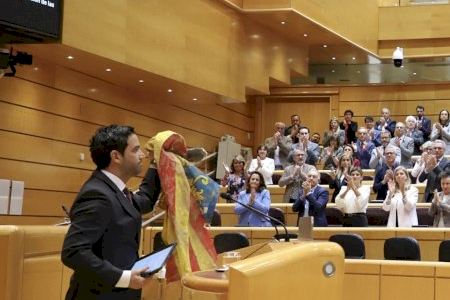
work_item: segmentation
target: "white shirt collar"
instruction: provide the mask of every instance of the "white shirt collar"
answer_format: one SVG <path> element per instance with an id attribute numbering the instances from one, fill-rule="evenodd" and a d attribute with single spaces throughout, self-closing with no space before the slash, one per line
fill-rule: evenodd
<path id="1" fill-rule="evenodd" d="M 112 173 L 107 171 L 103 169 L 100 171 L 107 176 L 119 189 L 121 192 L 126 186 L 126 184 L 117 176 Z"/>

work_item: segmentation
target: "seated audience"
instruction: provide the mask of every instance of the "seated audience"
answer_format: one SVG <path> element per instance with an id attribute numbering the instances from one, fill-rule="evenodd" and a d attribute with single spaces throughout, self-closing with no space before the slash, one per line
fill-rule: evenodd
<path id="1" fill-rule="evenodd" d="M 307 156 L 306 161 L 307 164 L 313 165 L 315 166 L 320 156 L 320 154 L 321 150 L 319 145 L 310 141 L 309 138 L 309 128 L 305 127 L 301 127 L 299 133 L 299 142 L 295 144 L 292 144 L 292 150 L 299 149 L 306 151 Z"/>
<path id="2" fill-rule="evenodd" d="M 368 133 L 367 129 L 364 127 L 360 127 L 358 130 L 358 139 L 356 143 L 356 156 L 359 160 L 361 164 L 361 168 L 364 169 L 368 169 L 372 150 L 375 149 L 375 145 L 372 142 Z"/>
<path id="3" fill-rule="evenodd" d="M 238 200 L 238 194 L 245 189 L 246 178 L 245 169 L 245 159 L 240 155 L 236 155 L 233 159 L 230 166 L 230 172 L 226 171 L 224 176 L 221 181 L 222 186 L 227 186 L 227 193 L 229 193 L 234 200 Z M 227 200 L 228 203 L 233 201 Z"/>
<path id="4" fill-rule="evenodd" d="M 339 145 L 343 145 L 345 141 L 345 131 L 339 128 L 338 118 L 334 117 L 330 119 L 329 124 L 329 131 L 328 131 L 324 133 L 323 144 L 324 147 L 328 147 L 330 144 L 330 138 L 333 137 L 337 140 Z"/>
<path id="5" fill-rule="evenodd" d="M 424 107 L 420 105 L 419 104 L 416 108 L 416 112 L 417 128 L 423 133 L 424 141 L 428 141 L 431 131 L 431 120 L 428 118 L 424 116 Z"/>
<path id="6" fill-rule="evenodd" d="M 272 176 L 275 168 L 274 164 L 274 160 L 271 158 L 267 157 L 267 147 L 264 145 L 260 145 L 257 149 L 257 157 L 251 161 L 248 171 L 249 173 L 254 171 L 258 171 L 259 172 L 263 175 L 265 183 L 268 184 L 272 184 Z"/>
<path id="7" fill-rule="evenodd" d="M 401 122 L 396 122 L 394 137 L 391 139 L 390 144 L 400 148 L 400 164 L 406 168 L 411 168 L 412 164 L 411 157 L 414 151 L 414 141 L 412 138 L 405 136 L 405 125 Z"/>
<path id="8" fill-rule="evenodd" d="M 362 185 L 363 174 L 361 168 L 352 168 L 350 172 L 350 176 L 347 176 L 347 185 L 342 188 L 336 199 L 336 206 L 344 213 L 343 222 L 343 227 L 368 227 L 368 221 L 366 213 L 367 208 L 371 191 L 369 185 Z"/>
<path id="9" fill-rule="evenodd" d="M 394 133 L 396 125 L 396 121 L 392 120 L 391 117 L 391 113 L 389 109 L 387 108 L 382 108 L 380 120 L 376 123 L 375 128 L 380 131 L 383 131 L 388 130 L 391 134 L 391 136 L 394 136 Z"/>
<path id="10" fill-rule="evenodd" d="M 339 148 L 338 139 L 334 136 L 330 136 L 328 140 L 329 144 L 330 145 L 323 149 L 322 154 L 322 159 L 325 171 L 326 170 L 333 170 L 337 168 L 338 162 L 339 162 L 338 157 L 342 156 L 343 150 L 340 146 Z"/>
<path id="11" fill-rule="evenodd" d="M 345 139 L 344 144 L 349 144 L 353 142 L 356 142 L 356 134 L 358 127 L 358 126 L 357 122 L 353 122 L 352 120 L 353 116 L 353 111 L 347 109 L 344 113 L 344 119 L 343 121 L 339 123 L 340 129 L 344 130 L 345 135 Z"/>
<path id="12" fill-rule="evenodd" d="M 376 168 L 374 182 L 373 187 L 373 191 L 377 193 L 377 200 L 384 200 L 386 197 L 388 189 L 388 184 L 389 180 L 394 180 L 394 175 L 393 171 L 398 165 L 396 162 L 396 149 L 390 145 L 385 148 L 384 154 L 384 162 Z"/>
<path id="13" fill-rule="evenodd" d="M 433 126 L 433 128 L 430 136 L 430 140 L 434 141 L 438 139 L 443 140 L 446 146 L 445 151 L 445 155 L 450 155 L 450 132 L 449 111 L 445 109 L 440 112 L 439 116 L 439 120 Z"/>
<path id="14" fill-rule="evenodd" d="M 333 180 L 329 184 L 329 188 L 334 190 L 333 193 L 331 201 L 334 202 L 342 187 L 347 185 L 347 178 L 350 173 L 353 164 L 353 160 L 351 156 L 349 155 L 342 155 L 339 159 L 337 171 L 333 172 L 330 174 Z"/>
<path id="15" fill-rule="evenodd" d="M 288 159 L 292 164 L 286 167 L 283 174 L 278 183 L 280 187 L 286 186 L 285 193 L 282 201 L 286 203 L 293 202 L 297 199 L 302 188 L 302 184 L 307 178 L 307 174 L 312 170 L 317 169 L 313 166 L 305 163 L 306 155 L 304 151 L 299 149 L 294 149 L 290 154 Z"/>
<path id="16" fill-rule="evenodd" d="M 431 202 L 433 198 L 435 190 L 441 191 L 440 183 L 438 176 L 443 171 L 450 171 L 450 162 L 444 156 L 445 147 L 445 143 L 441 140 L 435 140 L 433 143 L 434 154 L 429 154 L 425 161 L 425 168 L 419 176 L 418 181 L 421 182 L 427 180 L 424 195 L 424 202 Z"/>
<path id="17" fill-rule="evenodd" d="M 246 190 L 240 192 L 238 198 L 239 202 L 251 206 L 267 215 L 271 204 L 270 193 L 265 184 L 264 179 L 261 173 L 256 171 L 251 173 L 246 185 Z M 271 222 L 266 218 L 252 211 L 238 203 L 236 203 L 235 212 L 239 217 L 239 226 L 271 226 Z"/>
<path id="18" fill-rule="evenodd" d="M 433 143 L 434 142 L 428 141 L 427 141 L 420 147 L 422 152 L 421 157 L 416 160 L 413 168 L 410 173 L 413 179 L 420 183 L 423 183 L 419 180 L 417 180 L 418 178 L 425 168 L 425 163 L 428 159 L 428 156 L 434 154 Z"/>
<path id="19" fill-rule="evenodd" d="M 384 210 L 389 212 L 389 215 L 387 227 L 411 227 L 418 224 L 418 221 L 416 209 L 416 204 L 418 200 L 418 189 L 410 184 L 410 180 L 406 167 L 400 166 L 394 170 L 394 179 L 389 179 L 388 183 L 389 189 L 385 200 L 382 206 Z"/>
<path id="20" fill-rule="evenodd" d="M 286 136 L 290 138 L 291 145 L 299 142 L 299 132 L 300 128 L 299 125 L 293 125 L 292 127 L 291 125 L 290 134 Z"/>
<path id="21" fill-rule="evenodd" d="M 435 192 L 431 205 L 428 211 L 429 215 L 434 217 L 433 227 L 450 227 L 450 172 L 443 172 L 439 175 L 442 192 Z"/>
<path id="22" fill-rule="evenodd" d="M 424 142 L 423 132 L 418 129 L 417 126 L 417 121 L 415 117 L 413 116 L 408 116 L 405 121 L 406 121 L 406 129 L 405 136 L 412 138 L 414 142 L 414 148 L 413 155 L 417 155 L 421 154 L 420 147 Z"/>
<path id="23" fill-rule="evenodd" d="M 369 166 L 370 169 L 375 169 L 379 166 L 384 162 L 384 152 L 386 148 L 389 144 L 390 143 L 391 135 L 389 131 L 384 131 L 380 133 L 380 137 L 381 145 L 372 150 Z M 398 165 L 400 162 L 400 148 L 396 147 L 397 146 L 393 146 L 391 147 L 395 147 L 396 155 L 396 161 Z"/>
<path id="24" fill-rule="evenodd" d="M 291 134 L 291 131 L 294 125 L 295 126 L 300 127 L 301 122 L 300 120 L 300 116 L 296 114 L 292 115 L 290 119 L 291 119 L 291 126 L 287 127 L 284 132 L 284 135 L 287 136 Z"/>
<path id="25" fill-rule="evenodd" d="M 328 226 L 326 217 L 325 213 L 325 209 L 328 201 L 328 191 L 319 185 L 320 175 L 317 170 L 312 170 L 307 174 L 308 180 L 303 182 L 299 197 L 296 200 L 293 206 L 293 211 L 298 213 L 298 217 L 305 217 L 312 216 L 314 220 L 314 227 L 324 227 Z"/>
<path id="26" fill-rule="evenodd" d="M 380 146 L 381 144 L 380 136 L 381 132 L 375 128 L 375 124 L 374 119 L 372 116 L 367 116 L 364 118 L 365 128 L 367 129 L 370 139 L 375 146 Z"/>
<path id="27" fill-rule="evenodd" d="M 275 169 L 280 170 L 284 169 L 284 167 L 288 165 L 287 160 L 288 155 L 291 150 L 292 143 L 290 137 L 284 135 L 285 124 L 281 122 L 276 122 L 274 126 L 275 126 L 275 132 L 273 136 L 266 139 L 264 143 L 267 149 L 267 156 L 273 159 L 275 164 Z"/>

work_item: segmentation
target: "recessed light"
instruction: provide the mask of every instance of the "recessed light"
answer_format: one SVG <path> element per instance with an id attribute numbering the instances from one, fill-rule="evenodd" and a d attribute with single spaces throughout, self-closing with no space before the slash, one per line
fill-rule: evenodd
<path id="1" fill-rule="evenodd" d="M 250 36 L 252 39 L 258 39 L 261 37 L 257 34 L 254 34 Z"/>
<path id="2" fill-rule="evenodd" d="M 332 60 L 336 60 L 336 57 L 332 57 Z"/>
<path id="3" fill-rule="evenodd" d="M 106 71 L 107 72 L 111 72 L 113 70 L 110 68 L 106 68 L 105 72 Z"/>
<path id="4" fill-rule="evenodd" d="M 98 90 L 95 88 L 90 88 L 89 91 L 93 93 L 94 93 Z"/>
<path id="5" fill-rule="evenodd" d="M 37 67 L 32 68 L 36 71 L 40 69 Z"/>
<path id="6" fill-rule="evenodd" d="M 336 71 L 333 69 L 332 72 L 333 73 Z"/>
<path id="7" fill-rule="evenodd" d="M 167 91 L 168 93 L 172 93 L 173 91 L 173 90 L 169 88 Z"/>
<path id="8" fill-rule="evenodd" d="M 352 60 L 356 60 L 356 58 L 354 57 L 352 57 Z"/>
<path id="9" fill-rule="evenodd" d="M 281 21 L 281 24 L 284 25 L 287 23 L 285 21 Z"/>
<path id="10" fill-rule="evenodd" d="M 304 37 L 308 37 L 308 34 L 306 33 L 303 34 Z"/>
<path id="11" fill-rule="evenodd" d="M 74 58 L 74 57 L 70 55 L 66 57 L 68 58 L 66 59 L 73 60 Z"/>
<path id="12" fill-rule="evenodd" d="M 327 48 L 328 47 L 325 43 L 323 46 L 323 48 Z"/>
<path id="13" fill-rule="evenodd" d="M 196 98 L 191 99 L 194 101 L 195 101 L 199 100 Z"/>
<path id="14" fill-rule="evenodd" d="M 418 74 L 415 72 L 412 73 L 414 76 Z"/>
<path id="15" fill-rule="evenodd" d="M 358 74 L 361 73 L 358 69 L 357 72 Z"/>
<path id="16" fill-rule="evenodd" d="M 142 79 L 141 79 L 137 82 L 142 83 L 145 81 Z"/>

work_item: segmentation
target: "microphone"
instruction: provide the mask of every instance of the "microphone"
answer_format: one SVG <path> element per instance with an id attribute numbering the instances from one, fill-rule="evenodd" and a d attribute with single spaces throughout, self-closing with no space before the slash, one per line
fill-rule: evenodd
<path id="1" fill-rule="evenodd" d="M 275 228 L 276 232 L 275 238 L 277 241 L 281 237 L 278 231 L 278 230 L 277 226 L 273 223 L 274 222 L 282 226 L 285 232 L 284 239 L 285 237 L 285 241 L 289 242 L 290 236 L 284 223 L 277 219 L 269 215 L 268 215 L 261 211 L 247 204 L 241 202 L 232 198 L 232 196 L 228 193 L 222 192 L 221 194 L 220 192 L 220 197 L 224 198 L 224 199 L 232 201 L 239 204 L 265 218 L 270 221 L 274 221 L 270 223 L 273 224 L 271 225 Z"/>

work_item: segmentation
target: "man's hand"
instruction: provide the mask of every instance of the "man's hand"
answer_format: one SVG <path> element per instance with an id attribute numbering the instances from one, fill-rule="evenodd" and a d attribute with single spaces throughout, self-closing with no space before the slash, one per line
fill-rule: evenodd
<path id="1" fill-rule="evenodd" d="M 146 267 L 141 269 L 131 271 L 131 276 L 130 281 L 129 288 L 134 289 L 141 289 L 143 286 L 146 279 L 140 275 L 149 269 Z"/>

